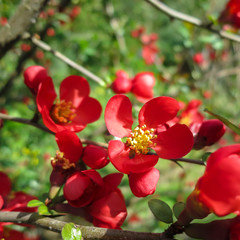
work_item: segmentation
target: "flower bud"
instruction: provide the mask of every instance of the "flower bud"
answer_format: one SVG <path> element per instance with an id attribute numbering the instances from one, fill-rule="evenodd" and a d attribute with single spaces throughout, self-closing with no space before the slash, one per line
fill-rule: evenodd
<path id="1" fill-rule="evenodd" d="M 107 150 L 101 147 L 93 145 L 87 145 L 89 146 L 85 147 L 82 159 L 86 165 L 93 169 L 100 169 L 107 165 L 109 162 L 108 158 L 107 160 L 108 155 Z"/>

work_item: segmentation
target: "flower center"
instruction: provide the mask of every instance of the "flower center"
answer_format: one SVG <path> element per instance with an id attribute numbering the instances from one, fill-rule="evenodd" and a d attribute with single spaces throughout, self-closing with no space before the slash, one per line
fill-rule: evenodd
<path id="1" fill-rule="evenodd" d="M 50 114 L 53 120 L 57 123 L 68 123 L 72 121 L 76 115 L 74 112 L 74 108 L 75 109 L 71 101 L 66 102 L 65 100 L 57 100 L 56 104 L 54 104 L 51 110 L 51 112 Z"/>
<path id="2" fill-rule="evenodd" d="M 63 170 L 67 170 L 71 168 L 75 168 L 75 163 L 71 163 L 70 164 L 69 159 L 68 159 L 64 157 L 64 153 L 59 151 L 57 151 L 56 154 L 57 155 L 53 158 L 51 158 L 51 163 L 53 168 L 57 168 Z"/>
<path id="3" fill-rule="evenodd" d="M 146 154 L 150 151 L 150 147 L 153 146 L 155 146 L 151 140 L 157 137 L 158 136 L 153 134 L 155 130 L 153 129 L 145 129 L 147 128 L 146 125 L 142 125 L 144 126 L 138 126 L 135 128 L 131 134 L 131 137 L 127 138 L 126 142 L 127 146 L 137 154 Z"/>

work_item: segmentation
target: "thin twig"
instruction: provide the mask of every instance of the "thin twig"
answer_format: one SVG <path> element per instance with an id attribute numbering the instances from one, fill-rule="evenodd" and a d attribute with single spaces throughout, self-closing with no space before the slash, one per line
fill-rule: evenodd
<path id="1" fill-rule="evenodd" d="M 171 161 L 178 162 L 185 162 L 194 164 L 199 165 L 205 166 L 204 162 L 202 160 L 198 160 L 186 158 L 180 158 L 176 159 L 170 159 Z"/>
<path id="2" fill-rule="evenodd" d="M 154 6 L 156 8 L 172 18 L 178 19 L 178 20 L 187 22 L 199 27 L 207 30 L 219 35 L 221 37 L 230 40 L 240 43 L 240 37 L 239 35 L 233 34 L 223 30 L 218 30 L 213 28 L 212 24 L 207 24 L 205 23 L 201 20 L 192 16 L 179 12 L 169 7 L 160 1 L 156 0 L 144 0 Z"/>
<path id="3" fill-rule="evenodd" d="M 104 80 L 103 80 L 88 70 L 82 66 L 73 61 L 58 51 L 57 51 L 53 49 L 46 43 L 41 40 L 37 39 L 37 38 L 33 36 L 29 38 L 32 42 L 34 44 L 44 50 L 52 53 L 53 55 L 61 60 L 73 68 L 80 72 L 86 76 L 90 79 L 96 82 L 102 86 L 105 86 L 105 84 Z M 31 36 L 27 33 L 24 34 L 29 36 Z"/>
<path id="4" fill-rule="evenodd" d="M 44 126 L 40 124 L 34 122 L 28 119 L 15 117 L 10 116 L 6 114 L 0 113 L 0 119 L 13 121 L 16 122 L 25 124 L 33 126 L 42 130 L 51 134 L 55 134 L 54 133 Z"/>
<path id="5" fill-rule="evenodd" d="M 83 240 L 125 240 L 123 239 L 130 240 L 158 240 L 162 239 L 163 240 L 167 240 L 167 238 L 163 237 L 163 234 L 159 233 L 153 233 L 139 232 L 127 231 L 123 230 L 109 229 L 95 227 L 76 225 L 75 226 L 81 229 Z M 67 222 L 60 221 L 50 217 L 39 216 L 37 213 L 15 212 L 6 212 L 2 211 L 0 214 L 0 222 L 12 222 L 20 224 L 29 224 L 37 226 L 51 231 L 60 233 L 62 229 Z"/>

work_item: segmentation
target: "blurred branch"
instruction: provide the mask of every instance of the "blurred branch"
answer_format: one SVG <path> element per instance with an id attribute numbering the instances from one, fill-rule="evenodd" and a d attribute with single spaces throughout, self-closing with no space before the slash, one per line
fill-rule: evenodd
<path id="1" fill-rule="evenodd" d="M 8 24 L 1 28 L 0 33 L 0 58 L 2 58 L 6 53 L 20 38 L 22 34 L 26 31 L 27 31 L 31 24 L 35 23 L 39 13 L 43 7 L 48 1 L 49 0 L 22 0 L 21 4 L 18 7 L 14 15 L 10 19 Z"/>
<path id="2" fill-rule="evenodd" d="M 219 35 L 221 37 L 230 40 L 240 43 L 240 36 L 235 34 L 232 34 L 226 31 L 222 30 L 218 30 L 214 28 L 213 27 L 212 23 L 207 24 L 205 23 L 201 20 L 192 16 L 182 13 L 172 9 L 160 1 L 156 0 L 144 0 L 154 6 L 156 8 L 172 18 L 177 19 L 181 21 L 187 22 L 199 27 L 207 30 Z"/>
<path id="3" fill-rule="evenodd" d="M 111 27 L 113 31 L 115 37 L 118 43 L 120 51 L 123 54 L 125 54 L 127 50 L 125 39 L 124 40 L 123 34 L 120 28 L 118 19 L 114 17 L 114 7 L 111 1 L 107 0 L 105 0 L 103 1 L 106 15 L 109 21 Z"/>
<path id="4" fill-rule="evenodd" d="M 76 227 L 80 228 L 84 240 L 116 240 L 121 239 L 136 240 L 159 240 L 161 239 L 163 240 L 172 239 L 165 236 L 167 234 L 155 233 L 136 232 L 121 230 L 109 229 L 87 226 L 76 225 Z M 60 221 L 49 217 L 40 216 L 36 213 L 12 212 L 0 212 L 0 222 L 11 222 L 21 224 L 29 224 L 37 226 L 51 231 L 60 233 L 62 229 L 67 222 Z"/>
<path id="5" fill-rule="evenodd" d="M 34 44 L 44 50 L 52 53 L 53 55 L 61 60 L 70 66 L 83 74 L 92 80 L 103 86 L 105 85 L 105 82 L 100 78 L 85 68 L 81 66 L 67 57 L 61 53 L 53 49 L 46 43 L 41 40 L 37 39 L 37 38 L 33 36 L 29 38 L 32 42 Z M 29 33 L 25 33 L 26 37 L 30 36 L 30 34 Z"/>
<path id="6" fill-rule="evenodd" d="M 25 124 L 33 126 L 42 130 L 49 133 L 54 134 L 53 132 L 48 129 L 44 126 L 40 124 L 34 122 L 28 119 L 15 117 L 10 116 L 6 114 L 0 113 L 0 119 L 4 120 L 8 120 L 16 122 Z"/>

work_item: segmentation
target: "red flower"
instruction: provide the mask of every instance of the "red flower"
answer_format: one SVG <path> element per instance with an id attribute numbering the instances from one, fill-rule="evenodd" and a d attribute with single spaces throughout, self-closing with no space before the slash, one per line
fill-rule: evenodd
<path id="1" fill-rule="evenodd" d="M 143 26 L 139 26 L 139 27 L 132 31 L 131 34 L 132 37 L 137 38 L 141 36 L 145 31 L 145 28 Z"/>
<path id="2" fill-rule="evenodd" d="M 205 61 L 205 60 L 202 53 L 200 52 L 196 53 L 195 53 L 193 57 L 193 61 L 198 65 L 202 65 Z"/>
<path id="3" fill-rule="evenodd" d="M 31 208 L 27 207 L 27 205 L 30 200 L 37 199 L 36 197 L 25 193 L 20 191 L 18 192 L 11 192 L 11 182 L 7 175 L 3 172 L 0 172 L 0 184 L 1 182 L 0 189 L 0 211 L 9 211 L 30 212 L 36 212 L 37 208 Z M 12 223 L 0 223 L 0 237 L 2 233 L 3 235 L 3 226 L 7 225 Z"/>
<path id="4" fill-rule="evenodd" d="M 224 216 L 233 213 L 240 215 L 240 190 L 239 186 L 240 178 L 240 144 L 219 148 L 215 153 L 211 154 L 207 162 L 206 170 L 204 174 L 198 181 L 196 185 L 195 189 L 187 199 L 187 207 L 186 211 L 191 218 L 197 218 L 201 215 L 203 216 L 210 212 L 212 212 L 219 216 Z"/>
<path id="5" fill-rule="evenodd" d="M 193 144 L 193 136 L 187 126 L 179 124 L 170 127 L 165 123 L 175 117 L 179 109 L 179 104 L 175 99 L 168 97 L 161 97 L 155 98 L 145 103 L 140 111 L 138 116 L 139 124 L 132 132 L 131 128 L 133 123 L 132 114 L 132 106 L 130 100 L 125 95 L 114 95 L 109 101 L 106 107 L 105 114 L 105 120 L 107 128 L 112 135 L 120 138 L 127 137 L 126 144 L 119 140 L 113 140 L 109 141 L 108 154 L 111 162 L 120 172 L 128 174 L 133 173 L 142 173 L 150 171 L 157 162 L 159 157 L 168 159 L 181 157 L 188 153 L 191 149 Z M 151 148 L 158 154 L 156 155 L 148 154 Z M 137 182 L 141 180 L 141 178 L 134 178 Z"/>
<path id="6" fill-rule="evenodd" d="M 100 169 L 107 165 L 109 162 L 108 158 L 107 160 L 108 155 L 107 150 L 99 146 L 91 145 L 89 145 L 84 148 L 83 156 L 82 154 L 82 159 L 86 165 L 93 169 Z"/>
<path id="7" fill-rule="evenodd" d="M 116 78 L 113 82 L 111 87 L 115 93 L 127 93 L 131 90 L 132 86 L 132 82 L 130 78 L 129 78 L 127 73 L 126 72 L 122 70 L 118 70 L 116 73 Z"/>
<path id="8" fill-rule="evenodd" d="M 225 8 L 222 12 L 219 18 L 219 22 L 224 23 L 228 23 L 233 25 L 234 27 L 239 28 L 240 28 L 240 2 L 237 0 L 230 0 L 227 4 Z"/>
<path id="9" fill-rule="evenodd" d="M 204 121 L 204 117 L 199 111 L 199 107 L 200 107 L 202 103 L 201 100 L 195 99 L 194 99 L 190 101 L 186 107 L 182 112 L 179 118 L 179 123 L 185 124 L 191 128 L 191 124 L 194 123 L 202 123 L 203 119 Z"/>
<path id="10" fill-rule="evenodd" d="M 194 149 L 201 149 L 206 146 L 210 146 L 217 142 L 224 134 L 226 130 L 226 128 L 224 124 L 220 121 L 217 119 L 213 119 L 209 120 L 206 120 L 201 123 L 198 130 L 197 129 L 196 134 L 193 133 L 195 137 L 194 138 Z"/>
<path id="11" fill-rule="evenodd" d="M 155 62 L 157 55 L 157 54 L 159 51 L 157 47 L 154 43 L 150 43 L 152 44 L 145 45 L 143 46 L 142 51 L 142 56 L 146 64 L 149 65 L 153 64 Z"/>
<path id="12" fill-rule="evenodd" d="M 90 91 L 89 85 L 86 79 L 82 77 L 78 76 L 70 76 L 63 80 L 60 86 L 60 99 L 56 100 L 57 95 L 56 94 L 53 83 L 51 78 L 45 78 L 39 87 L 37 98 L 37 104 L 39 111 L 42 115 L 43 121 L 44 123 L 51 131 L 56 132 L 68 129 L 71 131 L 78 132 L 84 129 L 86 125 L 97 120 L 100 116 L 101 112 L 101 106 L 99 102 L 95 99 L 88 96 Z"/>
<path id="13" fill-rule="evenodd" d="M 119 173 L 116 173 L 107 175 L 103 179 L 103 183 L 104 183 L 103 187 L 99 188 L 98 195 L 95 200 L 88 209 L 89 214 L 93 217 L 93 224 L 98 227 L 112 228 L 119 229 L 123 223 L 127 215 L 127 211 L 125 203 L 124 198 L 121 192 L 117 187 L 120 183 L 123 175 Z"/>
<path id="14" fill-rule="evenodd" d="M 68 201 L 69 204 L 74 207 L 81 207 L 86 206 L 92 202 L 95 196 L 97 187 L 103 185 L 103 181 L 99 173 L 94 170 L 90 169 L 92 170 L 87 170 L 79 172 L 76 172 L 70 176 L 67 180 L 65 185 L 63 189 L 64 195 L 64 196 Z"/>
<path id="15" fill-rule="evenodd" d="M 153 92 L 153 88 L 155 84 L 155 78 L 153 73 L 151 72 L 144 72 L 136 74 L 132 81 L 132 92 L 139 101 L 144 103 L 149 100 L 153 98 L 154 93 Z"/>
<path id="16" fill-rule="evenodd" d="M 24 74 L 24 82 L 28 87 L 34 95 L 36 95 L 38 91 L 39 84 L 46 78 L 48 77 L 48 76 L 47 72 L 45 68 L 41 66 L 31 66 L 27 68 L 26 68 L 23 74 Z"/>

